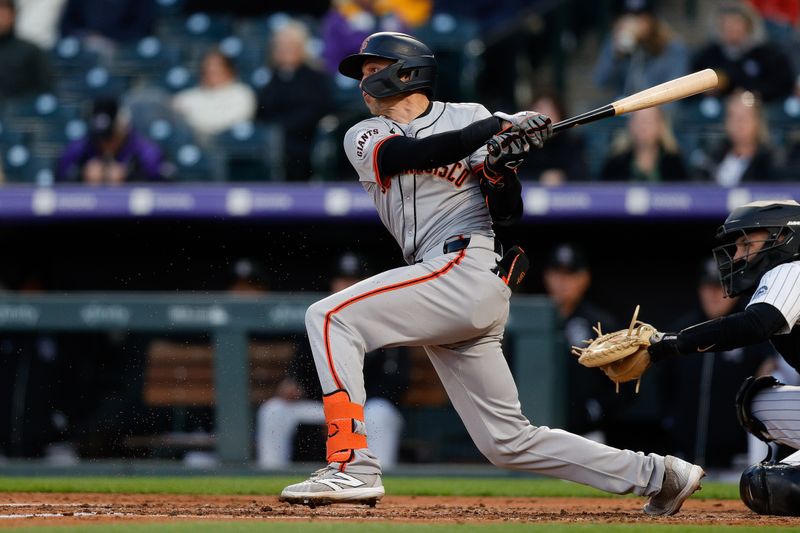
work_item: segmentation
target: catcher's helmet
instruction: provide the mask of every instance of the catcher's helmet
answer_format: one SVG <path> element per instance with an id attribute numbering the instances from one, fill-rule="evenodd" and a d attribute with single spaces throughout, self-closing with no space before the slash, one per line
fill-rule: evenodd
<path id="1" fill-rule="evenodd" d="M 745 504 L 756 513 L 770 515 L 800 516 L 800 466 L 781 463 L 772 464 L 766 463 L 753 465 L 744 471 L 740 480 L 740 497 Z"/>
<path id="2" fill-rule="evenodd" d="M 720 280 L 728 296 L 736 296 L 754 287 L 764 273 L 778 265 L 797 259 L 800 246 L 800 238 L 796 233 L 796 229 L 800 224 L 800 205 L 795 201 L 757 201 L 734 209 L 717 232 L 717 238 L 725 242 L 712 250 L 720 272 Z M 769 231 L 760 250 L 745 257 L 734 261 L 736 250 L 736 240 L 743 235 L 747 238 L 748 231 L 758 230 Z"/>
<path id="3" fill-rule="evenodd" d="M 395 32 L 380 32 L 368 36 L 363 42 L 359 53 L 347 56 L 339 65 L 339 72 L 348 77 L 362 81 L 362 65 L 368 58 L 381 58 L 395 61 L 392 65 L 364 79 L 361 84 L 362 90 L 376 99 L 419 90 L 425 91 L 429 98 L 433 98 L 433 91 L 437 70 L 437 63 L 432 52 L 426 45 L 409 35 Z M 406 74 L 409 78 L 404 82 L 400 76 Z"/>

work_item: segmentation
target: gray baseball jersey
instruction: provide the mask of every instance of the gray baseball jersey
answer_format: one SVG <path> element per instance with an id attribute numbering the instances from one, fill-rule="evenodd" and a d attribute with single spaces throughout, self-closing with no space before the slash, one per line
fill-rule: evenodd
<path id="1" fill-rule="evenodd" d="M 467 158 L 440 168 L 405 172 L 397 176 L 379 176 L 375 154 L 381 144 L 393 136 L 402 135 L 423 138 L 435 133 L 462 128 L 490 115 L 482 105 L 434 102 L 428 113 L 404 125 L 379 116 L 361 122 L 347 132 L 343 145 L 367 192 L 373 199 L 383 222 L 398 242 L 409 265 L 385 271 L 311 305 L 306 314 L 306 327 L 323 393 L 345 390 L 353 404 L 365 404 L 363 364 L 364 353 L 385 346 L 423 346 L 456 409 L 479 450 L 496 465 L 549 475 L 590 485 L 610 492 L 652 495 L 660 490 L 664 473 L 664 458 L 655 454 L 645 454 L 609 447 L 561 430 L 533 426 L 522 414 L 515 384 L 502 350 L 502 338 L 509 311 L 510 288 L 492 270 L 497 263 L 490 215 L 478 182 L 486 151 L 480 149 Z M 355 449 L 347 464 L 332 464 L 355 473 L 379 473 L 381 466 L 369 447 Z M 445 253 L 442 245 L 450 238 L 458 236 L 470 237 L 467 248 Z M 354 417 L 353 430 L 366 435 L 368 447 L 370 429 Z M 522 357 L 534 357 L 538 354 L 517 354 Z"/>
<path id="2" fill-rule="evenodd" d="M 411 170 L 395 177 L 379 176 L 375 157 L 378 147 L 388 138 L 399 135 L 415 138 L 424 138 L 433 134 L 460 129 L 474 122 L 491 116 L 488 110 L 480 104 L 434 102 L 428 113 L 406 124 L 400 124 L 383 117 L 375 117 L 359 122 L 345 134 L 344 149 L 362 184 L 375 203 L 381 220 L 399 244 L 406 261 L 411 264 L 419 260 L 430 250 L 452 235 L 467 235 L 476 233 L 493 237 L 491 218 L 475 174 L 482 166 L 487 153 L 484 147 L 467 158 L 443 167 L 418 171 Z"/>

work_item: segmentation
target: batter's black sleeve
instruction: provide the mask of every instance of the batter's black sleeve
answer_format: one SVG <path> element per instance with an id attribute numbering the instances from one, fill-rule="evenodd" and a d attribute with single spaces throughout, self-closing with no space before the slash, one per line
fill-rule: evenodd
<path id="1" fill-rule="evenodd" d="M 748 307 L 743 311 L 695 325 L 681 331 L 677 337 L 677 347 L 680 352 L 685 354 L 712 350 L 717 352 L 760 343 L 766 341 L 787 325 L 786 321 L 782 313 L 775 307 L 766 303 L 758 303 Z"/>
<path id="2" fill-rule="evenodd" d="M 462 129 L 432 135 L 422 139 L 400 136 L 390 137 L 381 144 L 376 155 L 379 174 L 383 176 L 394 176 L 405 171 L 432 169 L 451 164 L 467 157 L 477 150 L 493 136 L 501 130 L 500 121 L 497 117 L 490 117 L 471 124 Z"/>

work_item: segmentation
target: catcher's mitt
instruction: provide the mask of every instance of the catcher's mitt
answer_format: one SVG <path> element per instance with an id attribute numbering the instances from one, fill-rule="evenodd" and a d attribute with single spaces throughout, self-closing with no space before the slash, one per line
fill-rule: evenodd
<path id="1" fill-rule="evenodd" d="M 639 309 L 638 304 L 628 329 L 603 334 L 599 323 L 594 329 L 597 334 L 596 339 L 583 341 L 589 345 L 585 347 L 572 346 L 572 353 L 579 357 L 577 362 L 587 367 L 599 367 L 615 384 L 618 393 L 620 383 L 636 380 L 636 390 L 638 394 L 641 377 L 651 363 L 650 357 L 647 348 L 650 344 L 650 337 L 658 331 L 651 325 L 637 320 Z"/>

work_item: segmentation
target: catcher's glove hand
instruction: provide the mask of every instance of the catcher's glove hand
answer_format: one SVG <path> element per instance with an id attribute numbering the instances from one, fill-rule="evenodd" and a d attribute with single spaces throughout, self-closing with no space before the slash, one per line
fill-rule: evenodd
<path id="1" fill-rule="evenodd" d="M 637 320 L 639 309 L 638 304 L 628 329 L 603 334 L 599 323 L 594 329 L 598 336 L 594 339 L 585 341 L 589 346 L 583 347 L 572 346 L 572 353 L 579 357 L 578 362 L 587 367 L 599 367 L 615 384 L 618 393 L 620 383 L 636 380 L 636 392 L 638 393 L 641 377 L 651 364 L 651 359 L 647 348 L 650 346 L 652 336 L 660 333 L 651 325 Z"/>

